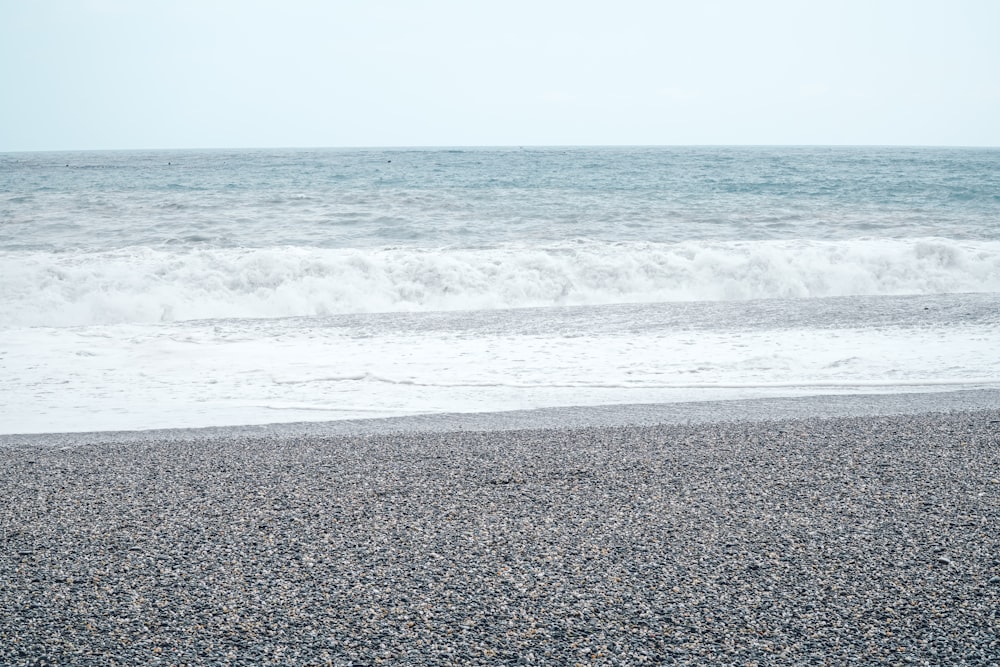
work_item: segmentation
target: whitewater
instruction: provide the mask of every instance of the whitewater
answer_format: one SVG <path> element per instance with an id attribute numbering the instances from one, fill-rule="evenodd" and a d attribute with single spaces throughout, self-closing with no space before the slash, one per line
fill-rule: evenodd
<path id="1" fill-rule="evenodd" d="M 1000 151 L 988 149 L 876 148 L 714 148 L 667 148 L 177 151 L 0 154 L 0 433 L 112 430 L 254 424 L 567 406 L 677 402 L 739 398 L 1000 389 Z"/>

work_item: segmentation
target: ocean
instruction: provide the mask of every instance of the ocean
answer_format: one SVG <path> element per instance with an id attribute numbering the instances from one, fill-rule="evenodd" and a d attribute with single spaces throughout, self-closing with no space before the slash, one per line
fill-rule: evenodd
<path id="1" fill-rule="evenodd" d="M 1000 149 L 800 147 L 378 149 L 146 151 L 0 154 L 0 433 L 72 432 L 260 424 L 541 408 L 803 396 L 893 394 L 1000 388 Z"/>

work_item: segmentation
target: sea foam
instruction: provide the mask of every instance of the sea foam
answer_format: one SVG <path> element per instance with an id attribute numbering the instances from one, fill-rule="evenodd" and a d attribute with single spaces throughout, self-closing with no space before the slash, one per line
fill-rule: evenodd
<path id="1" fill-rule="evenodd" d="M 876 295 L 936 294 L 1000 290 L 1000 242 L 921 238 L 917 239 L 791 240 L 659 243 L 578 241 L 536 245 L 507 245 L 483 248 L 417 248 L 335 249 L 292 247 L 249 249 L 213 248 L 186 250 L 140 247 L 93 252 L 76 251 L 56 253 L 16 251 L 0 252 L 0 310 L 3 327 L 76 326 L 224 318 L 265 318 L 374 312 L 496 309 L 564 305 Z"/>

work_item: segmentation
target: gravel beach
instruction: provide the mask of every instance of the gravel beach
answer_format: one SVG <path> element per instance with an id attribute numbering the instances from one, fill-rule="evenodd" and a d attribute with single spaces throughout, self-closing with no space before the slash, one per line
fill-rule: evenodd
<path id="1" fill-rule="evenodd" d="M 198 438 L 54 439 L 0 445 L 0 665 L 16 665 L 731 664 L 1000 664 L 1000 410 L 953 413 L 522 430 L 383 432 L 353 435 L 235 434 Z"/>

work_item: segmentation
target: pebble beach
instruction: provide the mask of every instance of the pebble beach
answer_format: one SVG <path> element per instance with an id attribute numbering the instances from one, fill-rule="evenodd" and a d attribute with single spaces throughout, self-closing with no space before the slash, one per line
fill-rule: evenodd
<path id="1" fill-rule="evenodd" d="M 0 444 L 0 665 L 330 665 L 951 664 L 1000 664 L 1000 409 L 943 413 L 496 430 L 424 430 L 325 435 L 305 432 L 212 434 L 202 437 L 52 438 Z"/>

